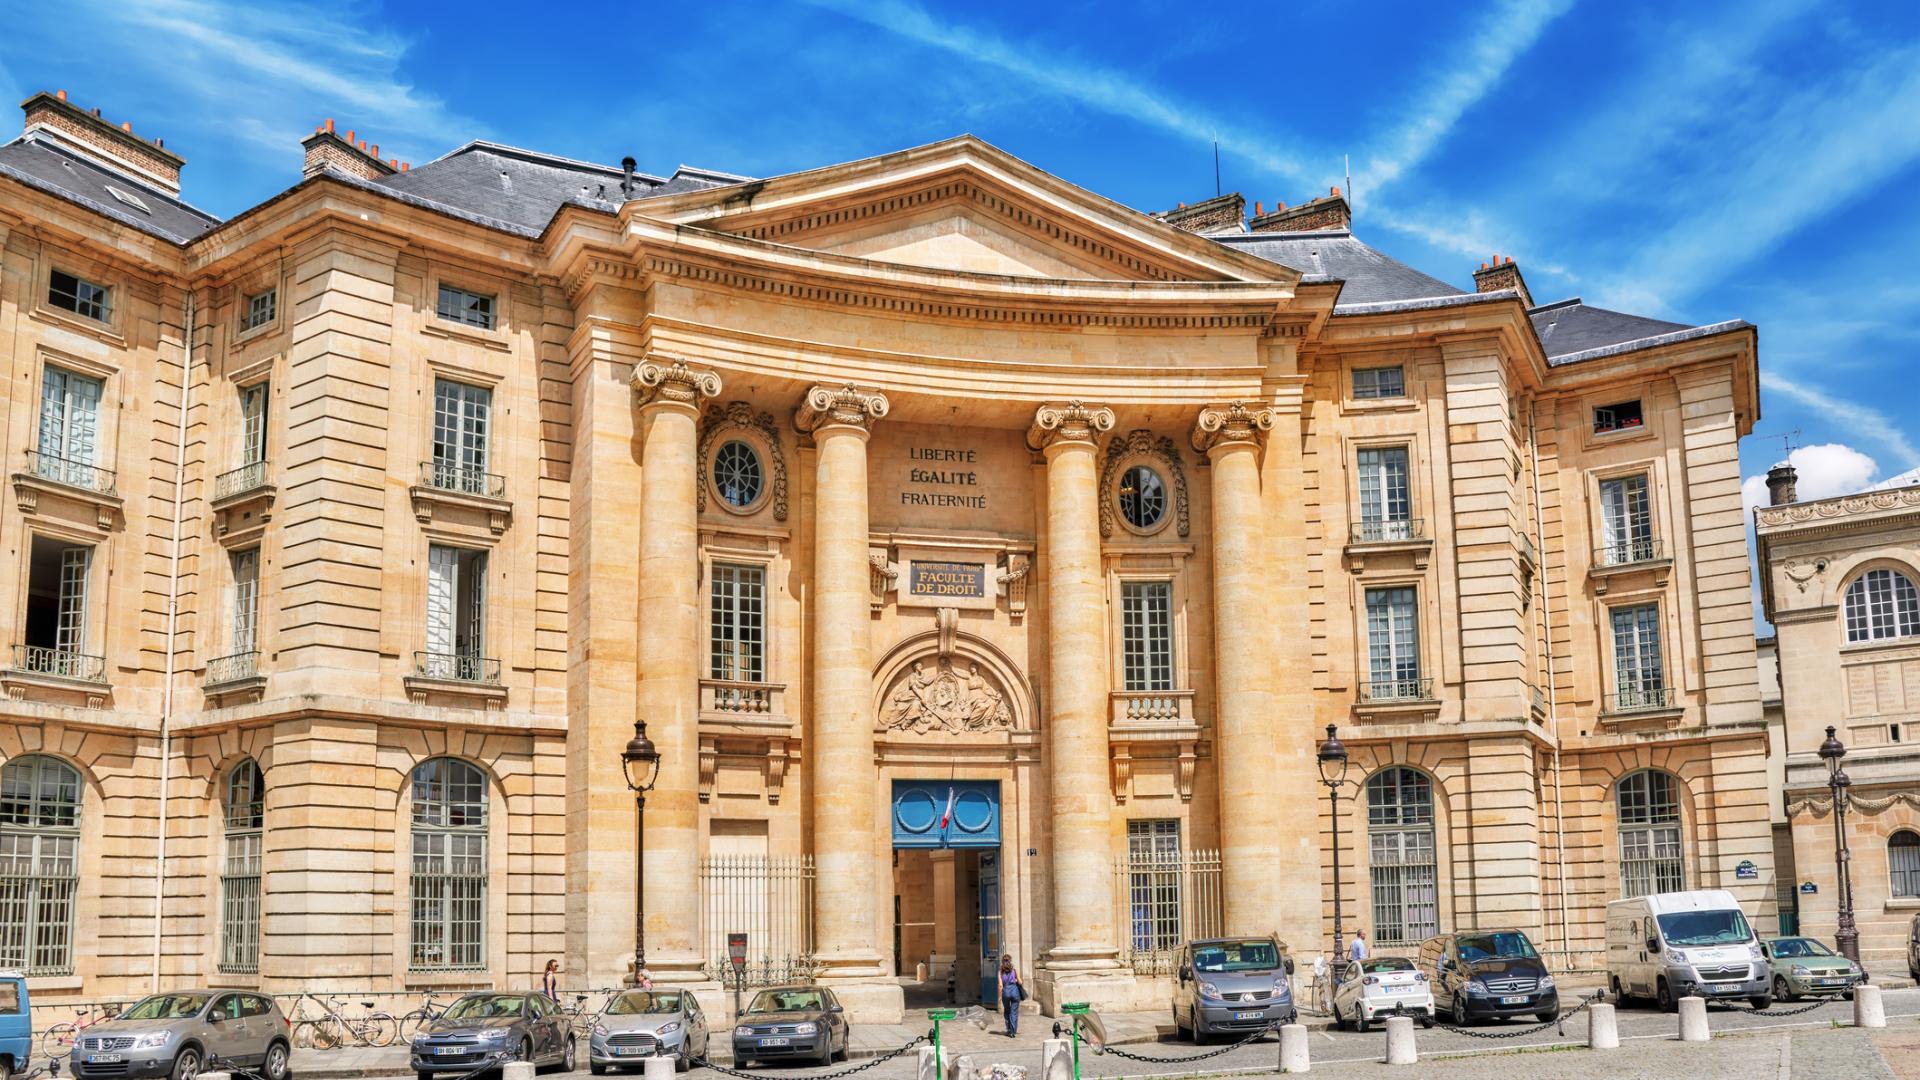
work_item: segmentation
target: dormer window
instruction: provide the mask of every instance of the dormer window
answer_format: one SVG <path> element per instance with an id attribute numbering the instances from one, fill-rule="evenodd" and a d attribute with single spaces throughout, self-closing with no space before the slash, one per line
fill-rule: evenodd
<path id="1" fill-rule="evenodd" d="M 1638 399 L 1595 408 L 1593 430 L 1596 435 L 1629 429 L 1637 429 L 1643 426 L 1642 404 Z"/>
<path id="2" fill-rule="evenodd" d="M 494 297 L 474 293 L 442 284 L 439 289 L 437 313 L 440 318 L 468 325 L 491 330 L 495 327 Z"/>
<path id="3" fill-rule="evenodd" d="M 110 317 L 111 288 L 81 279 L 74 275 L 55 269 L 50 272 L 48 302 L 54 307 L 69 311 L 97 321 L 108 322 Z"/>

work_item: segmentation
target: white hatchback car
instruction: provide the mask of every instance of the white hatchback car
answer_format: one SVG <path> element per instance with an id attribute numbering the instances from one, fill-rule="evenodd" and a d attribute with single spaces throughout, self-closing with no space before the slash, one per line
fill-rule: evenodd
<path id="1" fill-rule="evenodd" d="M 1335 990 L 1333 1001 L 1333 1021 L 1342 1028 L 1350 1024 L 1359 1032 L 1366 1032 L 1371 1022 L 1396 1014 L 1410 1015 L 1428 1029 L 1434 1024 L 1434 1001 L 1426 974 L 1417 970 L 1413 960 L 1404 957 L 1383 956 L 1350 963 L 1345 968 Z"/>

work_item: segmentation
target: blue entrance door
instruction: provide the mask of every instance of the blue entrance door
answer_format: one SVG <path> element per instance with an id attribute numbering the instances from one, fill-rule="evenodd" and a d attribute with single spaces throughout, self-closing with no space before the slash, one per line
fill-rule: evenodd
<path id="1" fill-rule="evenodd" d="M 893 786 L 892 811 L 893 847 L 901 849 L 997 849 L 1000 844 L 999 782 L 995 781 L 947 780 L 896 780 Z"/>
<path id="2" fill-rule="evenodd" d="M 990 851 L 980 851 L 978 858 L 979 937 L 981 953 L 981 1001 L 991 1008 L 997 999 L 997 983 L 1003 935 L 1001 904 L 999 853 L 997 849 Z"/>

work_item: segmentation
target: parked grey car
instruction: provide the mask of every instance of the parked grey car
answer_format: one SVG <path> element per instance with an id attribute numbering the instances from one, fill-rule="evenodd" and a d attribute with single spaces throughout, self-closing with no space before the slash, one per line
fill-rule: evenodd
<path id="1" fill-rule="evenodd" d="M 550 998 L 531 992 L 474 992 L 458 999 L 436 1019 L 416 1032 L 410 1051 L 410 1065 L 420 1080 L 432 1080 L 438 1073 L 464 1075 L 493 1062 L 528 1061 L 538 1066 L 557 1065 L 560 1072 L 571 1072 L 575 1064 L 575 1045 L 569 1017 Z"/>
<path id="2" fill-rule="evenodd" d="M 841 1006 L 831 991 L 815 986 L 797 985 L 765 989 L 756 994 L 745 1010 L 739 1014 L 733 1036 L 735 1067 L 744 1068 L 749 1061 L 800 1057 L 824 1065 L 846 1057 L 849 1030 Z"/>
<path id="3" fill-rule="evenodd" d="M 172 1080 L 192 1080 L 213 1062 L 254 1070 L 271 1080 L 284 1080 L 288 1076 L 290 1026 L 270 996 L 238 991 L 194 990 L 151 995 L 121 1012 L 115 1019 L 87 1028 L 75 1041 L 70 1056 L 71 1074 L 81 1080 L 168 1077 Z"/>
<path id="4" fill-rule="evenodd" d="M 675 990 L 630 990 L 612 997 L 593 1028 L 590 1040 L 590 1072 L 599 1076 L 611 1068 L 628 1067 L 639 1068 L 648 1056 L 674 1056 L 677 1071 L 687 1071 L 693 1059 L 707 1057 L 709 1036 L 706 1020 L 693 994 Z"/>
<path id="5" fill-rule="evenodd" d="M 1293 1023 L 1297 1018 L 1290 977 L 1294 964 L 1272 937 L 1195 940 L 1183 947 L 1178 963 L 1172 1010 L 1176 1027 L 1182 1036 L 1190 1031 L 1196 1042 L 1205 1042 L 1215 1034 L 1261 1030 L 1275 1023 Z"/>

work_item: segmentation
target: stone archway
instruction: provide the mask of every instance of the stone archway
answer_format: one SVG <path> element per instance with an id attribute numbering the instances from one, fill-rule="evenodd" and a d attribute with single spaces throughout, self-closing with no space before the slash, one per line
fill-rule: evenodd
<path id="1" fill-rule="evenodd" d="M 958 632 L 945 611 L 939 628 L 905 638 L 893 646 L 876 666 L 874 712 L 878 729 L 904 733 L 978 736 L 1036 729 L 1031 688 L 1021 672 L 1006 654 L 986 639 Z"/>

